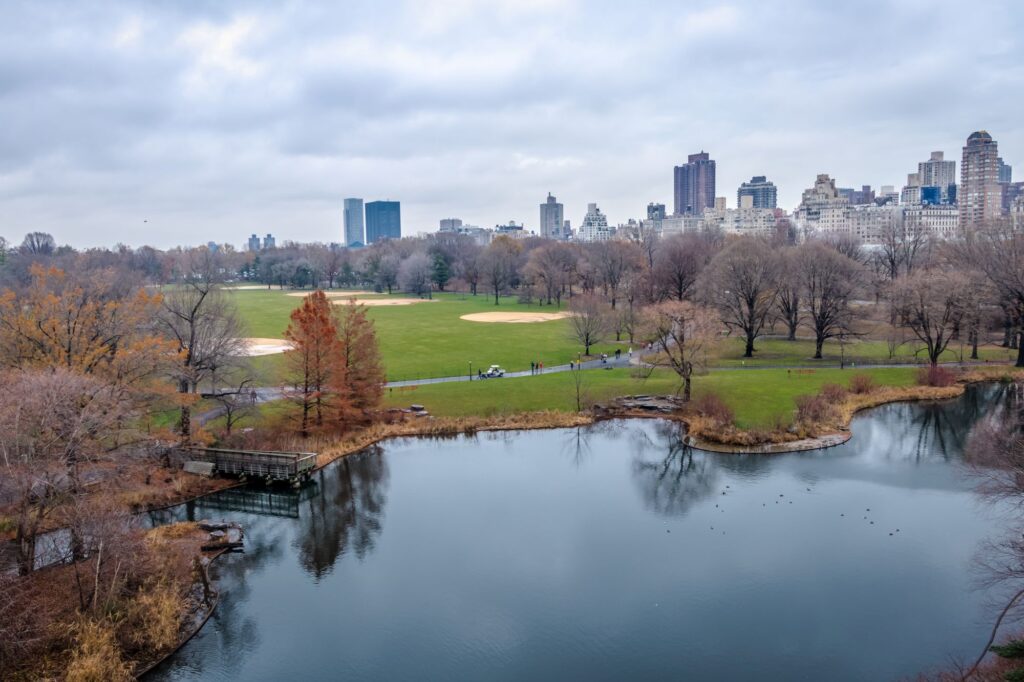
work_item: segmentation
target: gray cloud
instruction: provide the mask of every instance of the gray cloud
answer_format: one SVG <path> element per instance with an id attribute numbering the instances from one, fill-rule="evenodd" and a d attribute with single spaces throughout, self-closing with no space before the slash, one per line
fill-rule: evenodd
<path id="1" fill-rule="evenodd" d="M 737 184 L 755 174 L 766 174 L 780 186 L 780 201 L 790 209 L 818 172 L 830 172 L 842 186 L 900 184 L 934 148 L 956 158 L 968 132 L 987 127 L 999 142 L 1002 155 L 1024 175 L 1024 132 L 1019 114 L 1024 83 L 1024 9 L 1014 0 L 972 2 L 897 0 L 838 4 L 802 0 L 728 3 L 586 2 L 579 0 L 422 0 L 408 3 L 99 3 L 4 3 L 0 16 L 0 234 L 17 241 L 28 230 L 43 229 L 72 244 L 242 242 L 247 233 L 272 231 L 283 239 L 338 240 L 343 196 L 401 199 L 406 232 L 433 229 L 439 217 L 456 216 L 484 226 L 511 219 L 536 224 L 537 205 L 550 190 L 566 203 L 566 216 L 578 223 L 588 201 L 597 201 L 615 222 L 641 215 L 648 201 L 671 201 L 671 169 L 689 153 L 707 149 L 718 162 L 718 193 L 733 200 Z"/>

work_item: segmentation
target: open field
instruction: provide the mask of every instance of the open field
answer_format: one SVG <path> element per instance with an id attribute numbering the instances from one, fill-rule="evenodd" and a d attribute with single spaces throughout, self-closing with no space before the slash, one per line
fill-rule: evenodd
<path id="1" fill-rule="evenodd" d="M 533 361 L 552 366 L 576 359 L 582 348 L 570 333 L 570 323 L 566 318 L 527 324 L 480 323 L 463 317 L 495 313 L 506 318 L 528 317 L 537 313 L 548 315 L 563 312 L 550 306 L 526 305 L 506 296 L 497 307 L 489 295 L 435 294 L 434 304 L 369 307 L 368 316 L 375 321 L 388 379 L 393 381 L 467 374 L 492 364 L 499 364 L 509 371 L 527 370 Z M 776 338 L 759 338 L 754 359 L 742 358 L 743 342 L 735 337 L 726 339 L 710 366 L 792 366 L 839 363 L 843 351 L 835 340 L 825 343 L 824 360 L 813 361 L 814 342 L 807 338 L 792 341 Z M 291 312 L 299 303 L 294 291 L 264 290 L 236 291 L 233 296 L 252 337 L 281 338 Z M 896 348 L 891 358 L 886 341 L 860 339 L 846 344 L 845 355 L 847 363 L 894 364 L 920 362 L 915 353 L 920 345 L 910 341 Z M 997 362 L 1013 361 L 1015 352 L 1000 347 L 988 346 L 981 348 L 982 359 Z M 255 358 L 257 366 L 272 380 L 281 365 L 281 355 Z M 597 344 L 591 351 L 596 354 L 630 347 L 626 341 Z M 944 361 L 959 361 L 961 351 L 966 359 L 970 349 L 956 346 L 945 353 Z M 376 300 L 409 298 L 407 294 L 381 295 Z M 348 292 L 329 292 L 340 301 Z"/>
<path id="2" fill-rule="evenodd" d="M 768 428 L 778 421 L 787 422 L 795 408 L 795 396 L 817 393 L 824 384 L 832 383 L 846 385 L 852 376 L 859 373 L 870 374 L 879 385 L 908 386 L 916 382 L 916 368 L 874 368 L 865 370 L 833 369 L 795 371 L 772 369 L 745 371 L 714 371 L 694 379 L 694 400 L 708 393 L 715 393 L 734 410 L 738 428 Z M 536 376 L 429 385 L 390 389 L 385 394 L 385 405 L 392 407 L 406 407 L 412 403 L 422 404 L 436 416 L 486 416 L 545 410 L 576 411 L 575 387 L 572 372 Z M 597 402 L 621 395 L 674 393 L 678 386 L 677 376 L 666 370 L 659 370 L 646 380 L 634 379 L 629 369 L 589 370 L 583 373 L 583 385 L 589 402 Z"/>
<path id="3" fill-rule="evenodd" d="M 559 310 L 551 306 L 519 304 L 514 297 L 502 297 L 500 305 L 495 306 L 493 297 L 456 294 L 435 294 L 434 303 L 422 305 L 368 307 L 368 315 L 375 323 L 388 379 L 392 381 L 465 374 L 487 366 L 500 363 L 507 371 L 528 370 L 531 362 L 542 362 L 546 365 L 564 364 L 576 359 L 582 348 L 570 335 L 569 323 L 564 319 L 528 324 L 488 324 L 460 319 L 462 315 L 486 312 L 517 313 L 553 313 Z M 248 334 L 253 337 L 280 338 L 287 326 L 289 313 L 300 303 L 286 291 L 237 291 L 233 297 L 237 303 L 242 317 L 249 325 Z M 593 353 L 613 353 L 615 348 L 628 349 L 628 343 L 595 345 Z M 258 364 L 271 370 L 280 365 L 280 356 L 260 357 Z M 408 294 L 397 294 L 392 298 L 408 298 Z"/>

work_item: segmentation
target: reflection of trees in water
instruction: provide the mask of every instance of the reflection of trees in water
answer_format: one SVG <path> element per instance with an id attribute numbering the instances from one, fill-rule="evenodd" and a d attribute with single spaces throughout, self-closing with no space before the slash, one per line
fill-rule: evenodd
<path id="1" fill-rule="evenodd" d="M 372 550 L 381 531 L 389 476 L 387 461 L 381 448 L 374 446 L 360 453 L 343 458 L 335 464 L 320 471 L 317 477 L 322 494 L 310 501 L 300 522 L 295 543 L 301 565 L 317 579 L 330 572 L 340 555 L 352 551 L 361 560 Z"/>
<path id="2" fill-rule="evenodd" d="M 259 627 L 254 616 L 246 612 L 244 605 L 249 601 L 252 588 L 247 579 L 253 570 L 284 561 L 287 531 L 293 521 L 274 518 L 254 518 L 245 524 L 245 553 L 229 553 L 217 559 L 212 565 L 211 572 L 221 598 L 211 619 L 203 628 L 198 638 L 150 674 L 147 679 L 161 679 L 174 676 L 175 671 L 184 669 L 202 673 L 204 661 L 232 661 L 241 659 L 260 645 Z"/>
<path id="3" fill-rule="evenodd" d="M 685 425 L 668 421 L 656 423 L 651 433 L 644 429 L 636 430 L 632 445 L 634 450 L 633 476 L 648 507 L 659 514 L 668 515 L 683 515 L 696 503 L 713 492 L 717 475 L 717 467 L 713 454 L 693 448 L 685 444 Z"/>
<path id="4" fill-rule="evenodd" d="M 580 427 L 563 429 L 564 435 L 561 450 L 578 468 L 592 454 L 592 439 L 596 436 L 600 436 L 605 440 L 614 440 L 625 430 L 625 422 L 617 421 L 603 421 Z"/>
<path id="5" fill-rule="evenodd" d="M 1010 524 L 1010 529 L 999 539 L 986 543 L 976 556 L 981 586 L 990 590 L 994 623 L 989 641 L 963 678 L 973 678 L 973 673 L 985 656 L 989 645 L 998 639 L 1000 629 L 1006 622 L 1020 621 L 1024 604 L 1024 522 L 1019 513 L 1024 504 L 1024 384 L 1016 383 L 977 390 L 965 397 L 978 399 L 964 401 L 970 417 L 974 420 L 963 446 L 965 460 L 981 482 L 977 489 L 983 498 L 994 502 L 1009 503 L 1018 514 Z"/>
<path id="6" fill-rule="evenodd" d="M 977 420 L 966 439 L 965 458 L 982 482 L 978 490 L 986 496 L 1011 499 L 1015 504 L 1024 506 L 1024 384 L 1013 384 L 1001 387 L 985 416 Z"/>

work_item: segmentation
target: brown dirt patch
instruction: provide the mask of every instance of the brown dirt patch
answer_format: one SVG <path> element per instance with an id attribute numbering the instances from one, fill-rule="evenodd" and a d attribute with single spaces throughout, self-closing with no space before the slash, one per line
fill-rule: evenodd
<path id="1" fill-rule="evenodd" d="M 533 323 L 551 321 L 565 318 L 569 316 L 569 312 L 562 311 L 555 313 L 511 312 L 489 312 L 468 314 L 460 316 L 460 319 L 474 322 L 493 323 Z"/>
<path id="2" fill-rule="evenodd" d="M 291 348 L 290 344 L 282 339 L 262 338 L 247 338 L 242 340 L 246 343 L 247 349 L 246 356 L 251 357 L 271 355 L 285 352 Z"/>

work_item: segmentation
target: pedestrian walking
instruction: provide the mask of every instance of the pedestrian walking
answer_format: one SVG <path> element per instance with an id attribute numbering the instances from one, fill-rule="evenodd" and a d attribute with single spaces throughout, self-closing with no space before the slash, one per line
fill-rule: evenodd
<path id="1" fill-rule="evenodd" d="M 570 370 L 571 372 L 574 368 L 574 361 L 570 361 Z"/>
<path id="2" fill-rule="evenodd" d="M 535 373 L 535 364 L 532 360 L 531 363 L 531 375 Z"/>

